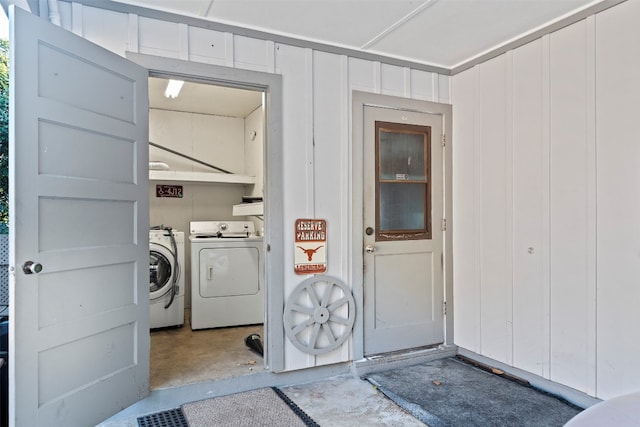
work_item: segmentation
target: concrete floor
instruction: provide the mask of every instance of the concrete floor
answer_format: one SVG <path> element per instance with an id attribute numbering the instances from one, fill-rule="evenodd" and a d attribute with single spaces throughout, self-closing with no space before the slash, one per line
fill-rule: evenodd
<path id="1" fill-rule="evenodd" d="M 133 405 L 97 426 L 102 427 L 137 427 L 137 417 L 171 409 L 179 408 L 182 404 L 275 385 L 308 415 L 321 426 L 419 426 L 424 425 L 421 421 L 383 395 L 374 385 L 358 376 L 365 375 L 372 377 L 367 371 L 397 375 L 402 370 L 407 370 L 409 377 L 420 384 L 411 387 L 418 396 L 422 395 L 420 387 L 434 385 L 431 377 L 421 374 L 420 364 L 424 362 L 427 366 L 436 367 L 444 358 L 455 356 L 456 347 L 411 352 L 379 358 L 375 357 L 354 363 L 348 363 L 317 367 L 312 369 L 286 372 L 276 374 L 264 371 L 258 372 L 249 370 L 243 363 L 249 353 L 240 353 L 240 359 L 236 361 L 237 375 L 194 383 L 192 378 L 184 385 L 154 389 L 150 396 Z M 551 425 L 544 422 L 547 411 L 538 408 L 526 418 L 537 421 L 533 425 Z M 462 385 L 466 392 L 483 396 L 486 392 Z M 453 380 L 440 378 L 443 374 L 439 374 L 441 387 L 445 388 L 453 384 Z M 529 388 L 523 387 L 523 392 L 531 392 Z M 525 425 L 507 423 L 494 425 Z M 232 336 L 230 329 L 223 335 Z M 240 337 L 244 342 L 244 330 Z M 496 413 L 506 412 L 499 408 Z M 176 380 L 168 378 L 166 383 Z M 520 390 L 512 393 L 520 395 Z M 400 380 L 404 382 L 412 383 L 408 380 Z M 488 383 L 484 379 L 480 384 Z M 216 369 L 209 369 L 212 374 Z M 530 399 L 523 395 L 525 401 Z M 416 409 L 409 405 L 408 409 Z"/>
<path id="2" fill-rule="evenodd" d="M 185 325 L 181 328 L 151 331 L 150 379 L 152 392 L 150 396 L 126 409 L 100 424 L 99 427 L 137 427 L 137 420 L 139 416 L 179 407 L 185 403 L 262 387 L 278 386 L 304 411 L 322 426 L 419 426 L 423 424 L 382 395 L 369 383 L 353 375 L 348 364 L 317 368 L 314 371 L 317 381 L 310 380 L 309 372 L 299 372 L 272 374 L 265 371 L 262 358 L 245 346 L 244 338 L 253 332 L 263 336 L 263 325 L 257 325 L 192 331 L 188 323 L 189 316 L 187 312 Z"/>
<path id="3" fill-rule="evenodd" d="M 151 390 L 180 386 L 218 379 L 234 377 L 264 372 L 264 363 L 262 357 L 247 348 L 244 342 L 245 337 L 253 333 L 257 333 L 264 338 L 263 325 L 257 325 L 223 328 L 192 330 L 189 323 L 189 310 L 187 310 L 183 327 L 151 331 L 150 372 L 150 382 Z"/>
<path id="4" fill-rule="evenodd" d="M 272 374 L 265 371 L 263 359 L 244 344 L 245 337 L 255 332 L 264 337 L 262 325 L 209 329 L 192 331 L 188 322 L 189 314 L 187 309 L 184 327 L 151 331 L 150 377 L 151 395 L 100 424 L 99 427 L 136 427 L 139 416 L 179 407 L 182 403 L 263 387 L 278 386 L 304 411 L 322 426 L 419 426 L 423 424 L 382 395 L 369 383 L 351 374 L 348 364 L 316 369 L 318 381 L 309 381 L 309 373 L 299 372 L 280 374 Z"/>
<path id="5" fill-rule="evenodd" d="M 302 370 L 276 374 L 268 372 L 264 369 L 262 358 L 245 346 L 244 338 L 253 332 L 262 335 L 262 325 L 243 327 L 192 331 L 187 322 L 184 327 L 151 332 L 151 395 L 101 423 L 98 427 L 137 427 L 137 417 L 179 407 L 185 403 L 271 386 L 279 387 L 288 397 L 321 426 L 421 426 L 423 423 L 387 398 L 369 382 L 361 379 L 359 375 L 407 366 L 415 366 L 421 359 L 436 360 L 455 355 L 456 348 L 433 349 L 388 356 L 379 360 L 375 357 L 354 364 L 348 363 L 317 367 L 312 370 Z"/>
<path id="6" fill-rule="evenodd" d="M 344 375 L 310 383 L 285 387 L 280 389 L 308 415 L 321 426 L 369 426 L 374 427 L 381 426 L 401 426 L 405 427 L 424 426 L 424 424 L 378 392 L 370 383 L 349 375 Z"/>
<path id="7" fill-rule="evenodd" d="M 412 427 L 425 425 L 396 405 L 380 393 L 368 382 L 349 374 L 345 374 L 307 383 L 279 387 L 283 392 L 320 426 L 338 426 L 345 427 L 368 426 L 393 426 Z M 137 420 L 139 416 L 179 407 L 183 403 L 200 399 L 188 399 L 191 392 L 189 385 L 166 390 L 162 393 L 156 393 L 98 425 L 98 427 L 138 427 Z M 219 380 L 220 388 L 225 388 L 224 380 Z M 210 397 L 215 397 L 215 393 L 212 389 Z M 210 384 L 216 389 L 215 382 Z M 255 378 L 262 376 L 258 373 Z"/>

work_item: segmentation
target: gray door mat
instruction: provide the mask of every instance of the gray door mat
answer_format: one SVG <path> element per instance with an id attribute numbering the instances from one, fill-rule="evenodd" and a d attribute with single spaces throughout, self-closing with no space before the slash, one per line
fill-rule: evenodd
<path id="1" fill-rule="evenodd" d="M 582 410 L 547 393 L 537 390 L 530 386 L 478 368 L 455 358 L 447 358 L 369 375 L 364 378 L 373 383 L 385 395 L 430 427 L 477 426 L 523 427 L 562 426 Z"/>
<path id="2" fill-rule="evenodd" d="M 320 427 L 317 423 L 303 411 L 287 396 L 279 389 L 273 387 L 253 390 L 189 403 L 181 406 L 189 427 L 269 427 L 281 425 L 291 427 Z"/>

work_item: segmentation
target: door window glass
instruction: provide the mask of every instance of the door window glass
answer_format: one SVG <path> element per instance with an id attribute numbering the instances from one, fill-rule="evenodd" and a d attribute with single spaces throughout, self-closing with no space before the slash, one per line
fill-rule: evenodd
<path id="1" fill-rule="evenodd" d="M 430 150 L 431 136 L 430 127 L 376 121 L 376 240 L 431 239 L 431 228 Z"/>

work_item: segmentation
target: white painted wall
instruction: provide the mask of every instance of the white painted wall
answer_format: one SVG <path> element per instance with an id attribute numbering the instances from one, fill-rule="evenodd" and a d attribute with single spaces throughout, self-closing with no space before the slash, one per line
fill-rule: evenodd
<path id="1" fill-rule="evenodd" d="M 640 367 L 635 361 L 640 350 L 640 284 L 640 145 L 637 135 L 638 100 L 640 96 L 640 50 L 636 47 L 640 36 L 640 2 L 628 1 L 458 74 L 453 79 L 454 139 L 454 266 L 455 342 L 461 347 L 603 399 L 640 389 Z"/>
<path id="2" fill-rule="evenodd" d="M 294 224 L 297 218 L 319 218 L 328 220 L 328 274 L 337 277 L 351 286 L 363 286 L 350 280 L 354 276 L 349 241 L 351 216 L 359 214 L 351 212 L 350 182 L 357 177 L 351 176 L 350 139 L 351 90 L 359 90 L 443 103 L 450 103 L 450 78 L 429 72 L 365 60 L 226 33 L 158 20 L 60 1 L 60 13 L 64 27 L 123 56 L 128 51 L 264 72 L 282 74 L 283 96 L 284 208 L 285 242 L 292 242 L 284 248 L 285 299 L 305 277 L 293 274 Z M 302 353 L 286 340 L 285 369 L 291 370 L 350 360 L 349 342 L 328 355 L 312 356 Z"/>
<path id="3" fill-rule="evenodd" d="M 245 119 L 156 109 L 151 109 L 149 113 L 149 134 L 151 142 L 238 174 L 251 175 L 255 172 L 259 172 L 262 181 L 262 169 L 253 163 L 262 163 L 262 152 L 254 150 L 248 159 L 246 155 Z M 188 238 L 190 221 L 212 220 L 241 220 L 245 217 L 232 217 L 232 206 L 241 203 L 243 196 L 251 192 L 251 185 L 155 181 L 150 181 L 149 196 L 150 226 L 164 225 L 185 233 Z M 172 171 L 210 172 L 214 170 L 150 145 L 149 160 L 167 163 Z M 159 184 L 183 185 L 183 198 L 156 198 L 156 187 Z M 191 299 L 191 265 L 187 262 L 184 267 L 186 285 L 185 294 L 185 307 L 189 308 Z M 190 259 L 190 245 L 185 241 L 185 259 Z M 263 126 L 256 122 L 263 117 L 253 116 L 251 126 Z"/>
<path id="4" fill-rule="evenodd" d="M 245 118 L 244 131 L 244 175 L 255 176 L 257 182 L 253 185 L 248 185 L 247 190 L 245 195 L 256 197 L 262 197 L 264 188 L 264 152 L 263 148 L 264 140 L 264 109 L 260 106 Z"/>

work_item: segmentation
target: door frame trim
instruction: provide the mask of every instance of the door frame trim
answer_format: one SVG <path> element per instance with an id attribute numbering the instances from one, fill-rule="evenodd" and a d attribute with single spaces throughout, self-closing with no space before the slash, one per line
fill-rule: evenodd
<path id="1" fill-rule="evenodd" d="M 265 348 L 266 352 L 265 367 L 270 372 L 284 371 L 284 327 L 282 310 L 276 309 L 284 306 L 283 284 L 284 280 L 284 258 L 283 189 L 282 106 L 282 76 L 268 73 L 175 59 L 131 52 L 126 52 L 126 58 L 148 70 L 150 76 L 183 76 L 191 80 L 196 79 L 203 83 L 264 91 L 266 107 L 265 113 L 264 172 L 264 214 L 265 219 L 264 226 L 264 257 L 265 275 L 264 279 L 265 293 Z"/>
<path id="2" fill-rule="evenodd" d="M 443 203 L 444 215 L 447 220 L 446 229 L 443 233 L 443 263 L 444 299 L 446 306 L 444 324 L 445 345 L 452 345 L 454 341 L 453 316 L 453 261 L 452 190 L 452 105 L 352 90 L 352 112 L 351 129 L 352 133 L 351 158 L 352 207 L 351 212 L 351 252 L 352 266 L 350 279 L 357 310 L 362 314 L 356 316 L 353 332 L 353 360 L 364 359 L 364 286 L 363 261 L 363 235 L 364 231 L 363 216 L 364 201 L 363 166 L 363 134 L 364 106 L 370 106 L 440 115 L 443 121 L 442 126 L 447 139 L 443 151 L 443 189 L 444 199 Z M 432 218 L 435 227 L 438 223 L 438 218 Z"/>

